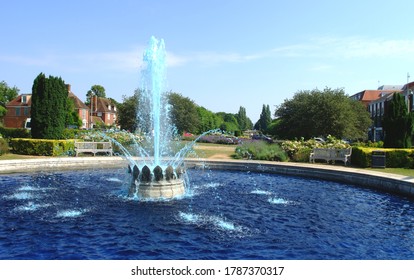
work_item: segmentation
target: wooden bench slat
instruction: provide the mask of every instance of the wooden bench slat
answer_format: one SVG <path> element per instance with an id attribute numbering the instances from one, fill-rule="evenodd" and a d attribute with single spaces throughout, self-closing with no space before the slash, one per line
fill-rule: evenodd
<path id="1" fill-rule="evenodd" d="M 112 143 L 110 142 L 75 142 L 75 147 L 76 155 L 77 157 L 79 153 L 92 153 L 95 157 L 96 153 L 102 152 L 109 153 L 110 156 L 114 155 L 113 154 Z"/>
<path id="2" fill-rule="evenodd" d="M 327 148 L 314 148 L 311 154 L 310 153 L 309 161 L 315 163 L 315 159 L 330 161 L 343 161 L 346 166 L 349 161 L 350 163 L 350 159 L 352 152 L 352 148 L 343 149 Z"/>

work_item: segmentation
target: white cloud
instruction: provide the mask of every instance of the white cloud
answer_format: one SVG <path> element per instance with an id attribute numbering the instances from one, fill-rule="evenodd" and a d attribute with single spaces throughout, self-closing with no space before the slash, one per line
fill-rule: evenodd
<path id="1" fill-rule="evenodd" d="M 181 55 L 167 50 L 167 63 L 168 67 L 180 67 L 190 63 L 197 63 L 203 65 L 211 65 L 215 66 L 224 63 L 241 63 L 263 59 L 282 58 L 314 58 L 327 59 L 338 58 L 342 59 L 369 58 L 401 58 L 414 59 L 414 39 L 391 40 L 379 38 L 349 37 L 314 37 L 302 43 L 280 46 L 266 50 L 244 54 L 237 51 L 224 53 L 216 52 L 193 52 L 185 55 Z M 12 55 L 0 55 L 0 61 L 15 64 L 26 66 L 34 66 L 59 68 L 64 67 L 68 70 L 80 72 L 85 71 L 94 71 L 102 69 L 107 70 L 132 72 L 139 70 L 142 65 L 142 55 L 145 47 L 140 46 L 126 50 L 114 51 L 110 52 L 61 54 L 47 52 L 39 54 L 28 55 L 24 54 Z M 329 65 L 315 65 L 311 70 L 327 70 Z"/>

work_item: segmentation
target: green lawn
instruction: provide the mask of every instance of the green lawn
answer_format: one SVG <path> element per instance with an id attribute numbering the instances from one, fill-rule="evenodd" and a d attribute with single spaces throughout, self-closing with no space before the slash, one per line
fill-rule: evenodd
<path id="1" fill-rule="evenodd" d="M 412 177 L 414 177 L 414 169 L 400 168 L 364 168 L 364 170 L 369 170 L 381 172 L 395 174 Z"/>

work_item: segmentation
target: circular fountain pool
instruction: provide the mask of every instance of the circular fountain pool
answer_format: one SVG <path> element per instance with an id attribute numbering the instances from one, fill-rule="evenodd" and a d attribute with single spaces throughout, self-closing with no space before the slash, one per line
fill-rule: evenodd
<path id="1" fill-rule="evenodd" d="M 244 172 L 188 170 L 191 186 L 184 197 L 163 201 L 141 201 L 128 197 L 128 178 L 122 169 L 57 172 L 53 173 L 0 175 L 0 259 L 414 259 L 414 202 L 408 199 L 353 186 L 325 181 L 293 177 Z"/>

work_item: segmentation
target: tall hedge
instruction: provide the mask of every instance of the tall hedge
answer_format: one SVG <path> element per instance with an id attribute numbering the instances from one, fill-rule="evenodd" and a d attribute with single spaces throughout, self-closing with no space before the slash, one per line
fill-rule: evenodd
<path id="1" fill-rule="evenodd" d="M 414 168 L 414 149 L 407 149 L 375 148 L 357 147 L 353 147 L 352 150 L 351 161 L 353 165 L 364 168 L 372 166 L 372 153 L 375 151 L 380 151 L 385 152 L 386 163 L 386 167 L 391 168 Z"/>
<path id="2" fill-rule="evenodd" d="M 64 81 L 59 77 L 55 77 L 51 76 L 47 77 L 41 72 L 34 81 L 32 89 L 31 121 L 31 133 L 33 138 L 40 139 L 61 139 L 65 128 L 66 112 L 66 103 L 68 99 L 68 93 Z"/>
<path id="3" fill-rule="evenodd" d="M 27 155 L 48 156 L 55 156 L 70 155 L 74 154 L 74 140 L 56 140 L 34 139 L 14 138 L 10 140 L 10 144 L 12 148 L 14 153 L 19 154 Z"/>

